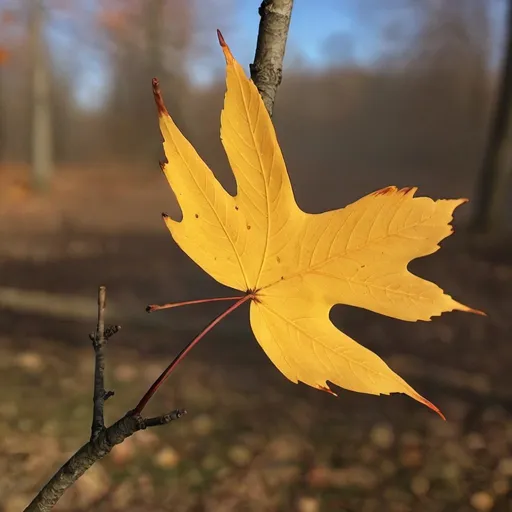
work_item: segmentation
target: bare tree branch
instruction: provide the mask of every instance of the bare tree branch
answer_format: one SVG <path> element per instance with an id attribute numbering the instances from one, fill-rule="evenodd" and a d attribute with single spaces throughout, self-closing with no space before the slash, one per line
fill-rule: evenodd
<path id="1" fill-rule="evenodd" d="M 45 512 L 51 510 L 66 490 L 95 463 L 107 455 L 115 445 L 119 444 L 139 430 L 154 426 L 167 424 L 186 414 L 186 410 L 176 410 L 162 416 L 146 420 L 139 415 L 134 415 L 130 412 L 111 426 L 100 431 L 94 440 L 90 441 L 83 446 L 64 464 L 38 494 L 25 510 L 25 512 Z"/>
<path id="2" fill-rule="evenodd" d="M 260 20 L 254 63 L 250 65 L 251 77 L 258 89 L 268 112 L 272 116 L 276 93 L 282 79 L 282 66 L 288 34 L 293 4 L 293 0 L 263 0 L 259 8 Z"/>
<path id="3" fill-rule="evenodd" d="M 95 352 L 95 368 L 93 410 L 93 416 L 90 440 L 84 445 L 61 467 L 27 507 L 24 512 L 46 512 L 52 509 L 65 491 L 95 463 L 107 455 L 115 445 L 119 444 L 139 430 L 156 426 L 168 424 L 186 414 L 186 410 L 180 409 L 159 416 L 146 419 L 133 410 L 127 412 L 123 417 L 106 429 L 104 422 L 104 403 L 114 392 L 106 392 L 104 386 L 104 374 L 105 364 L 104 349 L 107 339 L 119 330 L 120 326 L 111 326 L 105 329 L 106 290 L 102 285 L 98 293 L 98 320 L 96 333 L 90 335 Z"/>

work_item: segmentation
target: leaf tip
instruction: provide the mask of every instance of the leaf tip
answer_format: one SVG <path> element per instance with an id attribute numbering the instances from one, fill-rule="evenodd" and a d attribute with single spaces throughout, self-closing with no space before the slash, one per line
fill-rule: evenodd
<path id="1" fill-rule="evenodd" d="M 461 305 L 460 306 L 462 307 L 458 308 L 462 311 L 474 314 L 481 316 L 487 317 L 488 315 L 483 311 L 472 308 L 467 306 Z"/>
<path id="2" fill-rule="evenodd" d="M 227 64 L 232 63 L 234 59 L 234 58 L 222 34 L 220 30 L 218 28 L 217 30 L 217 34 L 219 42 L 220 45 L 223 51 L 226 61 Z"/>
<path id="3" fill-rule="evenodd" d="M 488 315 L 483 311 L 476 309 L 472 308 L 454 300 L 450 298 L 452 302 L 451 306 L 452 307 L 446 311 L 451 311 L 455 310 L 479 315 L 487 317 Z"/>
<path id="4" fill-rule="evenodd" d="M 164 221 L 167 219 L 171 218 L 170 217 L 167 213 L 163 212 L 162 211 L 161 215 Z"/>
<path id="5" fill-rule="evenodd" d="M 223 47 L 227 47 L 227 45 L 223 36 L 220 30 L 218 28 L 217 30 L 217 35 L 219 42 L 220 46 Z"/>
<path id="6" fill-rule="evenodd" d="M 416 392 L 412 394 L 407 393 L 413 398 L 419 402 L 426 406 L 435 412 L 446 422 L 446 418 L 439 408 L 431 402 Z"/>
<path id="7" fill-rule="evenodd" d="M 168 112 L 165 106 L 162 96 L 161 92 L 158 78 L 152 78 L 152 85 L 153 93 L 159 116 L 168 115 Z"/>
<path id="8" fill-rule="evenodd" d="M 338 395 L 334 392 L 331 389 L 328 385 L 325 386 L 321 385 L 317 385 L 317 389 L 318 389 L 325 392 L 337 397 Z"/>
<path id="9" fill-rule="evenodd" d="M 431 409 L 438 414 L 443 421 L 447 421 L 446 417 L 444 415 L 439 408 L 438 408 L 434 406 Z"/>

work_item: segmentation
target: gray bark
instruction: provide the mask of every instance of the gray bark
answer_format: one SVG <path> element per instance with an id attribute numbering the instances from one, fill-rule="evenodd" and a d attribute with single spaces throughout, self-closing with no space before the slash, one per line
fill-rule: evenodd
<path id="1" fill-rule="evenodd" d="M 251 77 L 258 89 L 268 112 L 272 116 L 276 93 L 282 79 L 282 68 L 294 0 L 263 0 L 259 9 L 260 21 L 254 63 L 250 65 Z"/>

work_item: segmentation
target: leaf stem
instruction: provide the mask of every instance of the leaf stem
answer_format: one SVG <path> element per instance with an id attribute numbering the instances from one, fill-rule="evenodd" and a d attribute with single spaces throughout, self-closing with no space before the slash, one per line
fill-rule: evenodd
<path id="1" fill-rule="evenodd" d="M 163 309 L 174 308 L 188 305 L 192 305 L 204 303 L 225 301 L 240 300 L 246 296 L 233 296 L 231 297 L 221 297 L 204 299 L 200 299 L 180 302 L 163 304 L 164 305 L 157 305 L 151 304 L 146 307 L 146 312 L 151 312 Z"/>
<path id="2" fill-rule="evenodd" d="M 240 297 L 238 301 L 218 316 L 211 322 L 193 339 L 188 343 L 153 383 L 132 412 L 135 415 L 140 414 L 152 397 L 174 369 L 195 345 L 211 330 L 223 319 L 244 303 L 254 298 L 254 293 L 248 293 L 247 295 Z"/>

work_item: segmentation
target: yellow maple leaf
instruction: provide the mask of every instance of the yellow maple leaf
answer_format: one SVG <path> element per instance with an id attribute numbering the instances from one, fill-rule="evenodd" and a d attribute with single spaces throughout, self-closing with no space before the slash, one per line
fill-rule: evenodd
<path id="1" fill-rule="evenodd" d="M 390 369 L 382 359 L 337 329 L 328 318 L 334 304 L 348 304 L 407 321 L 427 320 L 446 311 L 457 310 L 481 313 L 455 301 L 437 286 L 410 273 L 406 268 L 410 260 L 436 252 L 440 241 L 451 234 L 452 213 L 465 199 L 435 201 L 426 197 L 413 197 L 417 189 L 389 187 L 370 194 L 342 209 L 316 214 L 304 213 L 297 205 L 273 125 L 255 86 L 242 70 L 219 33 L 219 39 L 226 59 L 227 89 L 221 120 L 221 139 L 237 182 L 237 196 L 229 195 L 174 123 L 166 110 L 156 80 L 154 90 L 167 162 L 162 168 L 182 210 L 183 220 L 178 222 L 165 215 L 164 219 L 175 241 L 188 256 L 220 283 L 245 292 L 250 303 L 250 323 L 256 339 L 271 360 L 288 379 L 331 392 L 328 382 L 353 391 L 375 394 L 405 393 L 441 414 L 439 410 Z"/>

